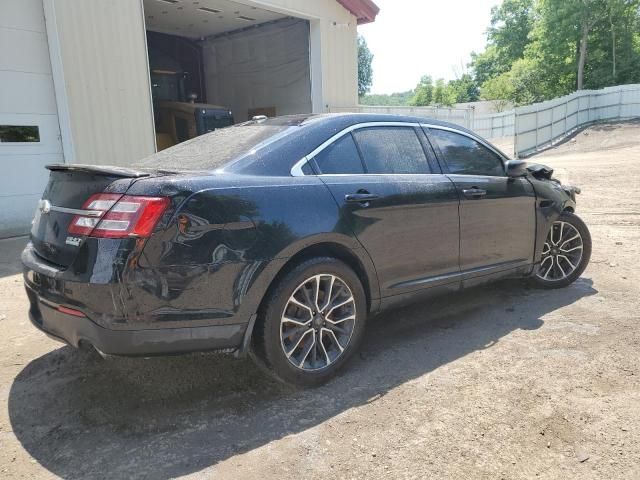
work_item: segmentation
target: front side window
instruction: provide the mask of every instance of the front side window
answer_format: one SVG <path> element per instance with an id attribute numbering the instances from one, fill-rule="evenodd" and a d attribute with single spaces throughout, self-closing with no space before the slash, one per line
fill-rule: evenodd
<path id="1" fill-rule="evenodd" d="M 354 132 L 354 137 L 360 149 L 368 173 L 375 174 L 421 174 L 430 173 L 427 159 L 423 148 L 415 130 L 411 127 L 391 127 L 385 126 L 359 129 Z"/>
<path id="2" fill-rule="evenodd" d="M 335 141 L 315 156 L 314 159 L 321 174 L 363 174 L 364 171 L 360 156 L 351 134 L 346 134 Z"/>
<path id="3" fill-rule="evenodd" d="M 501 158 L 493 152 L 480 143 L 466 136 L 457 133 L 444 130 L 434 129 L 430 129 L 429 133 L 436 143 L 440 150 L 449 169 L 452 174 L 492 176 L 505 176 L 504 166 Z"/>

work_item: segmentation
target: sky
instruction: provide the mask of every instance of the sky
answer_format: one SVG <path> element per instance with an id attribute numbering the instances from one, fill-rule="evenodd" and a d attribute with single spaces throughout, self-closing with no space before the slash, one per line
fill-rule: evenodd
<path id="1" fill-rule="evenodd" d="M 491 7 L 500 3 L 500 0 L 374 0 L 381 10 L 374 23 L 360 26 L 358 30 L 365 38 L 374 56 L 373 67 L 373 85 L 370 93 L 380 94 L 406 91 L 414 88 L 424 74 L 429 74 L 435 79 L 442 78 L 449 80 L 459 77 L 466 69 L 472 51 L 483 51 L 486 41 L 485 33 L 489 25 Z"/>

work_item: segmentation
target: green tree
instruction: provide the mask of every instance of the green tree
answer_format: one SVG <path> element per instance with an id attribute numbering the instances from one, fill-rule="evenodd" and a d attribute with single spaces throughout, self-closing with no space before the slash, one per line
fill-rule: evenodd
<path id="1" fill-rule="evenodd" d="M 525 57 L 536 62 L 542 72 L 543 89 L 547 98 L 563 95 L 575 90 L 584 88 L 585 76 L 585 68 L 587 64 L 590 41 L 594 28 L 605 18 L 604 11 L 607 0 L 538 0 L 538 19 L 532 34 L 532 43 L 527 49 Z"/>
<path id="2" fill-rule="evenodd" d="M 414 90 L 408 90 L 410 91 L 387 94 L 368 94 L 360 98 L 360 104 L 364 105 L 387 106 L 408 106 L 415 94 Z"/>
<path id="3" fill-rule="evenodd" d="M 433 104 L 437 106 L 450 106 L 455 103 L 455 99 L 450 88 L 448 84 L 445 83 L 444 79 L 438 79 L 435 84 L 433 92 Z"/>
<path id="4" fill-rule="evenodd" d="M 479 100 L 479 89 L 477 84 L 471 74 L 465 73 L 458 79 L 453 80 L 448 83 L 448 87 L 453 98 L 453 103 L 460 103 L 473 102 Z"/>
<path id="5" fill-rule="evenodd" d="M 359 97 L 362 97 L 368 93 L 373 82 L 373 73 L 372 62 L 374 57 L 367 44 L 366 40 L 360 34 L 358 37 L 358 93 Z"/>
<path id="6" fill-rule="evenodd" d="M 471 73 L 446 83 L 442 79 L 434 83 L 431 77 L 425 76 L 416 88 L 411 103 L 415 105 L 445 105 L 477 100 L 479 92 L 482 99 L 503 100 L 505 106 L 511 104 L 521 105 L 558 97 L 583 88 L 597 89 L 612 85 L 640 82 L 640 0 L 504 0 L 492 10 L 485 51 L 471 54 Z"/>
<path id="7" fill-rule="evenodd" d="M 496 98 L 501 95 L 517 104 L 547 99 L 567 94 L 577 89 L 590 88 L 595 89 L 622 83 L 640 82 L 640 0 L 504 0 L 501 5 L 493 10 L 486 51 L 472 55 L 471 65 L 475 81 L 480 84 L 483 98 Z"/>
<path id="8" fill-rule="evenodd" d="M 433 101 L 434 89 L 433 81 L 431 76 L 425 74 L 421 79 L 415 90 L 414 95 L 410 102 L 410 105 L 415 106 L 426 106 L 431 105 Z"/>
<path id="9" fill-rule="evenodd" d="M 559 48 L 570 51 L 572 46 L 576 45 L 576 60 L 572 63 L 575 70 L 576 86 L 577 90 L 582 90 L 584 86 L 584 74 L 591 33 L 598 24 L 606 18 L 606 0 L 542 0 L 542 4 L 544 34 L 555 38 L 559 43 L 555 46 L 546 41 L 545 47 L 550 48 Z M 565 59 L 571 58 L 567 51 Z"/>
<path id="10" fill-rule="evenodd" d="M 607 17 L 597 24 L 592 30 L 588 55 L 588 61 L 585 67 L 585 87 L 590 88 L 597 88 L 601 86 L 639 82 L 640 62 L 640 49 L 634 47 L 634 39 L 640 30 L 639 0 L 607 0 L 605 5 Z"/>
<path id="11" fill-rule="evenodd" d="M 530 35 L 535 23 L 535 0 L 504 0 L 501 5 L 492 8 L 491 15 L 491 23 L 487 33 L 488 44 L 484 52 L 471 54 L 472 58 L 470 65 L 474 73 L 477 84 L 482 85 L 488 80 L 508 71 L 515 61 L 523 57 L 526 48 L 531 42 Z"/>
<path id="12" fill-rule="evenodd" d="M 544 100 L 545 96 L 541 88 L 542 82 L 540 76 L 540 68 L 534 61 L 525 59 L 519 59 L 513 65 L 511 70 L 489 80 L 483 84 L 481 90 L 483 99 L 495 101 L 497 111 L 503 111 L 512 104 L 519 105 L 526 105 Z"/>
<path id="13" fill-rule="evenodd" d="M 523 57 L 526 48 L 530 42 L 529 36 L 534 26 L 534 10 L 535 4 L 534 0 L 504 0 L 501 5 L 493 7 L 491 13 L 491 24 L 488 30 L 487 35 L 489 44 L 495 46 L 501 64 L 510 66 L 514 62 Z"/>
<path id="14" fill-rule="evenodd" d="M 504 111 L 511 103 L 515 91 L 510 72 L 506 72 L 488 80 L 481 86 L 482 98 L 493 101 L 496 109 L 499 112 Z"/>
<path id="15" fill-rule="evenodd" d="M 432 77 L 428 75 L 423 76 L 415 89 L 409 104 L 415 106 L 427 106 L 431 105 L 442 106 L 450 106 L 456 103 L 470 102 L 478 100 L 479 96 L 479 90 L 476 83 L 470 74 L 465 73 L 458 79 L 447 82 L 443 79 L 439 79 L 434 83 Z"/>
<path id="16" fill-rule="evenodd" d="M 511 65 L 504 64 L 499 57 L 495 45 L 488 45 L 486 49 L 481 53 L 471 52 L 471 62 L 469 65 L 473 73 L 473 75 L 477 85 L 482 85 L 487 81 L 509 70 Z"/>

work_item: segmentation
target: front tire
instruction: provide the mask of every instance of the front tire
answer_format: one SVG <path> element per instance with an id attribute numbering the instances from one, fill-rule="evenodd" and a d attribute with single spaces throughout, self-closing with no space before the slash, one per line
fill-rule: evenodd
<path id="1" fill-rule="evenodd" d="M 590 233 L 585 223 L 576 215 L 570 212 L 563 212 L 560 216 L 552 225 L 542 250 L 542 259 L 533 278 L 536 284 L 544 288 L 561 288 L 569 285 L 579 278 L 586 268 L 590 260 L 592 245 Z"/>
<path id="2" fill-rule="evenodd" d="M 337 374 L 357 348 L 363 336 L 367 312 L 366 296 L 358 276 L 346 265 L 337 259 L 326 257 L 307 260 L 294 268 L 284 276 L 270 293 L 261 310 L 253 342 L 253 352 L 259 362 L 263 363 L 276 378 L 286 383 L 307 386 L 321 385 Z"/>

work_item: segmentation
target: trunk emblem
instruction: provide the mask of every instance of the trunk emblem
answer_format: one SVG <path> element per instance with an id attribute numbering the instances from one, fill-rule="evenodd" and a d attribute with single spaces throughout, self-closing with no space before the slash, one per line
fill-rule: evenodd
<path id="1" fill-rule="evenodd" d="M 76 246 L 76 247 L 80 245 L 82 241 L 82 238 L 78 237 L 68 236 L 70 237 L 67 237 L 65 242 L 67 245 Z"/>
<path id="2" fill-rule="evenodd" d="M 38 207 L 40 211 L 42 214 L 46 214 L 50 213 L 52 207 L 51 202 L 45 199 L 41 199 L 40 201 L 39 199 Z"/>

